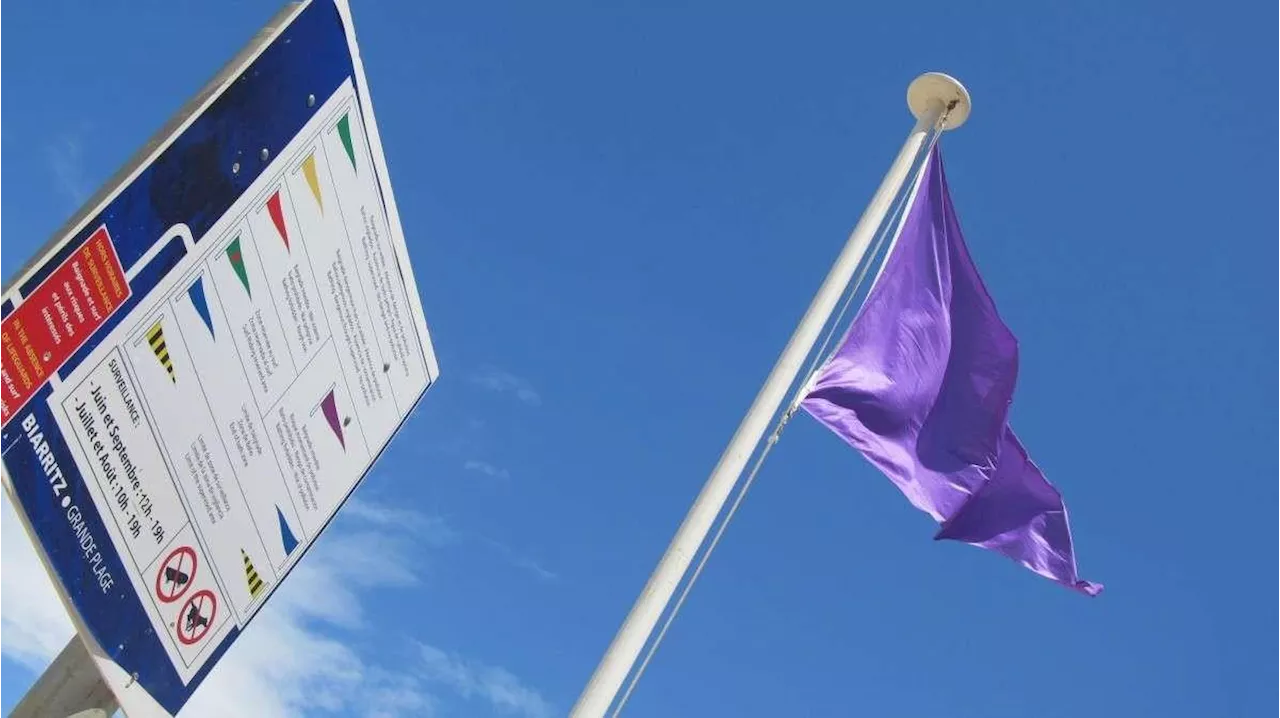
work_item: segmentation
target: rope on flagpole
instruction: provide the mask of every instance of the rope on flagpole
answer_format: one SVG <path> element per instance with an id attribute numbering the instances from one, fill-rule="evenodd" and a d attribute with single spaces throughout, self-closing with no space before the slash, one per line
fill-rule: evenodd
<path id="1" fill-rule="evenodd" d="M 805 373 L 805 378 L 798 388 L 796 397 L 779 418 L 715 532 L 637 668 L 628 682 L 611 715 L 615 718 L 619 716 L 707 563 L 754 481 L 764 461 L 775 446 L 785 427 L 797 409 L 802 396 L 821 360 L 825 361 L 825 355 L 836 330 L 865 279 L 869 268 L 880 251 L 891 227 L 895 226 L 912 192 L 908 189 L 897 198 L 888 220 L 881 227 L 873 244 L 873 248 L 851 285 L 835 319 L 827 330 L 822 343 Z M 951 103 L 932 130 L 932 136 L 926 140 L 923 156 L 927 157 L 940 136 L 948 114 L 955 104 Z"/>
<path id="2" fill-rule="evenodd" d="M 817 352 L 815 352 L 805 372 L 805 380 L 799 385 L 787 412 L 792 415 L 801 402 L 819 365 L 824 364 L 834 355 L 836 348 L 828 352 L 835 330 L 840 324 L 858 292 L 870 268 L 875 262 L 888 238 L 893 234 L 889 229 L 898 223 L 909 199 L 914 193 L 915 181 L 900 194 L 896 200 L 887 221 L 880 229 L 865 262 L 862 265 L 826 334 Z M 952 107 L 948 107 L 927 140 L 921 154 L 926 159 L 941 135 L 943 126 Z M 851 323 L 841 335 L 843 339 L 851 328 Z"/>
<path id="3" fill-rule="evenodd" d="M 870 268 L 881 251 L 888 237 L 892 234 L 888 229 L 898 223 L 907 200 L 912 194 L 910 186 L 896 199 L 887 220 L 879 231 L 867 255 L 867 259 L 861 266 L 821 343 L 804 372 L 804 381 L 800 383 L 786 411 L 788 416 L 795 412 L 807 391 L 820 364 L 824 364 L 835 354 L 835 348 L 828 353 L 837 328 L 840 324 L 860 289 Z M 925 154 L 932 150 L 932 142 L 936 141 L 937 131 L 926 145 Z M 851 324 L 842 335 L 842 339 L 849 331 Z"/>
<path id="4" fill-rule="evenodd" d="M 774 429 L 766 440 L 766 445 L 757 457 L 755 462 L 690 577 L 667 616 L 637 669 L 629 681 L 626 688 L 611 715 L 616 718 L 621 712 L 678 613 L 740 505 L 754 480 L 764 460 L 772 449 L 793 412 L 789 411 L 780 416 Z"/>

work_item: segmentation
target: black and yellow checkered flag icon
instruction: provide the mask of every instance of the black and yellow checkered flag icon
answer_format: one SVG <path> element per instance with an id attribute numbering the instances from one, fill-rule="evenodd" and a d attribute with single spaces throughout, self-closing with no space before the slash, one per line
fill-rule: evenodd
<path id="1" fill-rule="evenodd" d="M 260 577 L 247 553 L 242 549 L 241 551 L 244 564 L 248 588 L 251 598 L 256 599 L 264 589 L 265 585 Z"/>
<path id="2" fill-rule="evenodd" d="M 167 372 L 172 382 L 176 383 L 176 377 L 174 369 L 165 340 L 162 325 L 158 320 L 146 334 L 147 341 L 158 360 Z"/>

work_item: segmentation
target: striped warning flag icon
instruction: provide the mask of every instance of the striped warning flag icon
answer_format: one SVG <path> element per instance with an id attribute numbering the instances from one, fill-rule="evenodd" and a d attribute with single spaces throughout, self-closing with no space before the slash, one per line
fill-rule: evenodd
<path id="1" fill-rule="evenodd" d="M 176 383 L 176 377 L 174 369 L 164 336 L 162 325 L 160 321 L 157 321 L 146 334 L 147 341 L 156 357 L 168 374 L 172 382 Z"/>
<path id="2" fill-rule="evenodd" d="M 247 553 L 242 549 L 241 551 L 244 564 L 248 588 L 251 598 L 257 599 L 266 586 L 260 577 Z"/>

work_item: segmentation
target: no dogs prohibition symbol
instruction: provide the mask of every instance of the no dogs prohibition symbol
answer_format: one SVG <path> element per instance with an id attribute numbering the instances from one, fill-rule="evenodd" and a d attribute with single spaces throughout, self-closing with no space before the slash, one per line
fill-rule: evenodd
<path id="1" fill-rule="evenodd" d="M 217 605 L 216 597 L 210 590 L 204 589 L 197 592 L 188 598 L 177 618 L 176 633 L 179 640 L 185 645 L 192 645 L 201 640 L 208 632 L 216 615 Z"/>

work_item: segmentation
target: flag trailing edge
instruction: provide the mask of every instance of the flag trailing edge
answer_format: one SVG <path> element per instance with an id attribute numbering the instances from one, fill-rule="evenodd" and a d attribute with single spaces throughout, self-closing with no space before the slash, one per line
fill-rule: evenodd
<path id="1" fill-rule="evenodd" d="M 801 404 L 807 413 L 861 452 L 901 490 L 911 503 L 942 524 L 935 538 L 955 540 L 999 552 L 1036 573 L 1093 597 L 1103 585 L 1079 579 L 1064 500 L 1031 460 L 1007 422 L 1018 366 L 1017 340 L 1002 322 L 967 250 L 947 187 L 940 150 L 936 144 L 921 169 L 898 231 L 867 297 L 837 350 L 816 373 Z"/>

